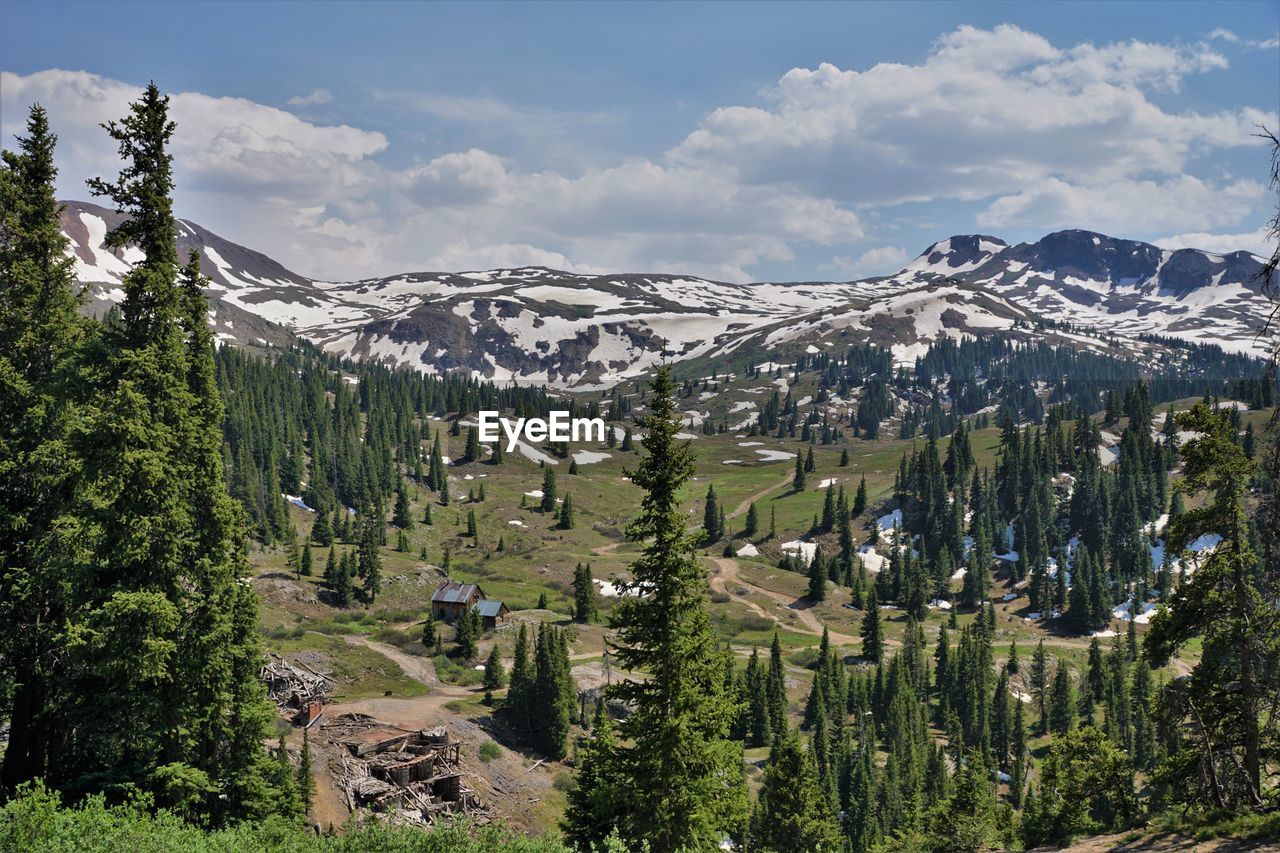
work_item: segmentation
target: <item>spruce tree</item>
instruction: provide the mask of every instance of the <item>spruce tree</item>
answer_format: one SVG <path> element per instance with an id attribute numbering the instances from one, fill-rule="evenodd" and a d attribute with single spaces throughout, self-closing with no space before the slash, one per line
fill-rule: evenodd
<path id="1" fill-rule="evenodd" d="M 819 783 L 813 752 L 804 750 L 797 734 L 791 732 L 774 744 L 771 750 L 758 800 L 750 821 L 750 849 L 769 851 L 835 851 L 841 848 L 840 828 L 830 804 Z"/>
<path id="2" fill-rule="evenodd" d="M 396 502 L 394 507 L 392 523 L 402 530 L 408 530 L 412 528 L 413 523 L 408 495 L 403 483 L 402 482 L 397 490 Z"/>
<path id="3" fill-rule="evenodd" d="M 512 655 L 512 661 L 509 676 L 509 687 L 503 707 L 504 713 L 524 730 L 528 731 L 530 724 L 528 710 L 532 688 L 532 672 L 530 668 L 528 633 L 524 622 L 520 622 Z"/>
<path id="4" fill-rule="evenodd" d="M 499 689 L 505 684 L 506 674 L 502 664 L 500 652 L 497 646 L 495 645 L 485 663 L 483 685 L 486 690 L 491 692 Z"/>
<path id="5" fill-rule="evenodd" d="M 594 581 L 591 574 L 590 564 L 579 564 L 575 570 L 573 585 L 574 589 L 574 620 L 581 623 L 590 623 L 596 619 L 597 611 L 597 601 Z"/>
<path id="6" fill-rule="evenodd" d="M 423 622 L 423 627 L 421 637 L 421 642 L 424 647 L 429 650 L 435 649 L 439 642 L 439 637 L 438 632 L 432 612 L 429 609 Z"/>
<path id="7" fill-rule="evenodd" d="M 309 813 L 316 793 L 316 784 L 313 771 L 308 729 L 303 728 L 303 741 L 301 750 L 296 782 L 304 813 Z"/>
<path id="8" fill-rule="evenodd" d="M 884 643 L 881 629 L 878 602 L 876 589 L 873 584 L 868 591 L 866 608 L 863 612 L 860 633 L 862 644 L 862 657 L 869 659 L 878 665 L 883 661 Z"/>
<path id="9" fill-rule="evenodd" d="M 52 751 L 64 736 L 66 721 L 57 710 L 65 672 L 62 628 L 70 604 L 65 585 L 69 580 L 73 541 L 58 522 L 71 503 L 79 463 L 71 446 L 72 429 L 86 396 L 76 376 L 88 325 L 77 312 L 80 300 L 66 241 L 60 230 L 53 157 L 57 138 L 50 132 L 44 108 L 33 105 L 16 152 L 5 150 L 0 168 L 0 686 L 0 713 L 10 724 L 8 744 L 0 764 L 0 797 L 49 771 Z"/>
<path id="10" fill-rule="evenodd" d="M 649 673 L 645 681 L 622 681 L 611 688 L 616 697 L 633 704 L 635 710 L 621 725 L 626 744 L 615 751 L 620 785 L 617 800 L 624 810 L 618 820 L 620 835 L 631 845 L 647 843 L 654 852 L 715 846 L 724 834 L 738 831 L 747 815 L 741 746 L 726 737 L 738 711 L 724 687 L 725 654 L 716 639 L 705 604 L 707 582 L 677 496 L 695 471 L 690 446 L 673 438 L 680 429 L 669 366 L 662 366 L 652 382 L 641 464 L 627 476 L 645 492 L 641 514 L 626 530 L 631 538 L 645 543 L 641 557 L 633 565 L 631 587 L 643 589 L 647 595 L 622 597 L 614 612 L 617 658 L 622 668 Z"/>
<path id="11" fill-rule="evenodd" d="M 1076 706 L 1072 698 L 1072 690 L 1069 671 L 1061 662 L 1057 666 L 1050 693 L 1049 708 L 1049 730 L 1058 735 L 1065 735 L 1074 727 Z"/>
<path id="12" fill-rule="evenodd" d="M 472 608 L 458 618 L 455 623 L 455 639 L 457 654 L 463 661 L 468 661 L 475 656 L 480 633 L 477 629 L 477 619 L 473 614 L 478 615 L 478 611 Z"/>
<path id="13" fill-rule="evenodd" d="M 562 530 L 571 530 L 575 527 L 574 508 L 572 499 L 570 494 L 566 493 L 560 509 L 558 528 Z"/>
<path id="14" fill-rule="evenodd" d="M 1179 427 L 1198 434 L 1180 449 L 1184 463 L 1183 489 L 1190 494 L 1209 494 L 1206 504 L 1182 513 L 1167 532 L 1167 548 L 1178 554 L 1199 537 L 1216 534 L 1222 540 L 1152 619 L 1144 640 L 1144 652 L 1151 665 L 1163 666 L 1176 651 L 1194 637 L 1202 638 L 1203 650 L 1184 691 L 1165 691 L 1164 711 L 1177 719 L 1194 719 L 1202 734 L 1179 745 L 1181 760 L 1189 766 L 1192 756 L 1211 773 L 1211 783 L 1190 796 L 1220 808 L 1265 809 L 1264 778 L 1274 773 L 1276 752 L 1280 745 L 1274 726 L 1263 729 L 1263 707 L 1274 707 L 1279 689 L 1274 674 L 1280 670 L 1280 611 L 1265 602 L 1275 600 L 1271 578 L 1258 570 L 1258 559 L 1252 547 L 1245 501 L 1256 468 L 1237 443 L 1235 429 L 1227 415 L 1199 404 L 1176 417 Z"/>
<path id="15" fill-rule="evenodd" d="M 807 596 L 812 602 L 822 602 L 826 596 L 827 571 L 820 546 L 816 546 L 809 564 L 808 573 L 809 578 Z"/>
<path id="16" fill-rule="evenodd" d="M 381 591 L 381 559 L 378 548 L 379 534 L 382 526 L 379 520 L 371 517 L 366 518 L 362 526 L 358 560 L 358 574 L 363 579 L 362 594 L 366 603 L 371 604 L 375 602 L 377 596 Z"/>
<path id="17" fill-rule="evenodd" d="M 105 125 L 126 162 L 117 181 L 91 180 L 91 190 L 110 199 L 124 218 L 105 238 L 109 247 L 135 246 L 142 258 L 124 277 L 120 321 L 103 336 L 95 370 L 93 411 L 84 418 L 77 445 L 84 465 L 68 530 L 77 541 L 78 567 L 66 613 L 66 698 L 59 710 L 70 726 L 58 772 L 48 781 L 86 791 L 133 786 L 153 793 L 157 804 L 201 813 L 214 823 L 273 811 L 281 785 L 293 786 L 291 773 L 280 780 L 261 744 L 273 714 L 257 676 L 262 651 L 256 631 L 256 601 L 249 583 L 241 512 L 227 490 L 223 467 L 223 406 L 217 387 L 212 339 L 197 258 L 178 268 L 169 143 L 174 127 L 167 117 L 167 101 L 152 84 L 123 120 Z"/>
<path id="18" fill-rule="evenodd" d="M 556 485 L 556 479 L 554 469 L 549 465 L 544 464 L 543 471 L 543 476 L 542 493 L 540 506 L 543 513 L 553 513 L 556 509 L 557 498 Z"/>
<path id="19" fill-rule="evenodd" d="M 569 792 L 561 828 L 568 843 L 579 850 L 606 850 L 606 839 L 612 834 L 621 810 L 616 798 L 622 786 L 616 777 L 617 765 L 614 759 L 615 743 L 613 725 L 603 702 L 598 702 L 590 736 L 578 749 L 574 761 L 576 786 Z"/>
<path id="20" fill-rule="evenodd" d="M 1046 734 L 1049 729 L 1047 708 L 1047 697 L 1049 685 L 1048 661 L 1043 640 L 1041 638 L 1034 653 L 1029 674 L 1029 687 L 1038 709 L 1041 733 Z"/>
<path id="21" fill-rule="evenodd" d="M 851 513 L 855 517 L 860 515 L 867 509 L 868 496 L 865 475 L 862 475 L 861 479 L 852 504 Z"/>
<path id="22" fill-rule="evenodd" d="M 755 502 L 751 502 L 748 507 L 744 524 L 743 535 L 748 538 L 757 535 L 759 524 L 758 512 Z"/>
<path id="23" fill-rule="evenodd" d="M 721 512 L 713 484 L 708 486 L 704 504 L 704 515 L 703 528 L 705 532 L 705 538 L 707 542 L 716 542 L 722 537 L 721 518 Z"/>

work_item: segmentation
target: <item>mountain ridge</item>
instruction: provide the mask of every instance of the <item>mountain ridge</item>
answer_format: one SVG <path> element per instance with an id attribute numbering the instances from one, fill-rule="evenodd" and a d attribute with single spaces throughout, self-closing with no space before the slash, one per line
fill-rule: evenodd
<path id="1" fill-rule="evenodd" d="M 1147 357 L 1144 337 L 1159 335 L 1263 356 L 1266 343 L 1258 338 L 1270 308 L 1255 277 L 1264 261 L 1245 251 L 1223 254 L 1188 248 L 1172 250 L 1081 229 L 1055 231 L 1034 242 L 1012 244 L 985 234 L 955 235 L 934 243 L 897 273 L 858 280 L 733 283 L 667 273 L 580 274 L 536 266 L 453 272 L 414 272 L 348 281 L 315 280 L 295 273 L 262 252 L 233 243 L 189 220 L 179 220 L 179 251 L 196 251 L 210 283 L 211 323 L 220 342 L 258 346 L 273 342 L 268 326 L 281 327 L 334 353 L 434 372 L 464 370 L 485 378 L 583 390 L 602 389 L 640 375 L 663 360 L 739 360 L 756 353 L 762 363 L 793 350 L 814 353 L 839 344 L 875 343 L 892 349 L 896 362 L 909 366 L 934 340 L 984 334 L 1048 338 L 1077 347 L 1127 349 L 1136 357 Z M 121 216 L 89 202 L 64 202 L 63 223 L 80 280 L 91 287 L 91 300 L 100 308 L 124 298 L 119 283 L 138 250 L 106 250 L 101 241 Z"/>

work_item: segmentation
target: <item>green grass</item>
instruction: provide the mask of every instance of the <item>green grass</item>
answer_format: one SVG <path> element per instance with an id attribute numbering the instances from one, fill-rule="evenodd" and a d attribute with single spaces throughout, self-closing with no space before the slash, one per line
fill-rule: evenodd
<path id="1" fill-rule="evenodd" d="M 475 669 L 473 665 L 443 654 L 432 657 L 438 679 L 447 683 L 463 686 L 474 686 L 483 682 L 483 672 Z"/>
<path id="2" fill-rule="evenodd" d="M 403 697 L 424 696 L 428 691 L 427 686 L 405 674 L 399 665 L 374 650 L 349 643 L 338 637 L 309 632 L 297 638 L 271 642 L 268 646 L 285 655 L 303 651 L 317 651 L 328 655 L 337 685 L 333 695 L 337 699 L 350 700 L 388 695 Z"/>

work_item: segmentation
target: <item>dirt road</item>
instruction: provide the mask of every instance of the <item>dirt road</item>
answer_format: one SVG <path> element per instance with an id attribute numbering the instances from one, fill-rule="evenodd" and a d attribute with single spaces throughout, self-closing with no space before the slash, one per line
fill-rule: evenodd
<path id="1" fill-rule="evenodd" d="M 712 558 L 720 573 L 711 578 L 711 589 L 722 592 L 741 602 L 758 614 L 778 622 L 777 616 L 743 596 L 737 595 L 730 587 L 730 582 L 750 589 L 786 607 L 796 614 L 803 626 L 789 626 L 794 630 L 819 636 L 823 633 L 824 625 L 811 610 L 813 604 L 806 598 L 797 598 L 756 585 L 741 577 L 737 561 L 730 558 Z M 836 643 L 855 644 L 860 643 L 859 638 L 828 629 L 830 640 Z"/>
<path id="2" fill-rule="evenodd" d="M 746 512 L 752 503 L 762 498 L 771 492 L 783 487 L 791 485 L 794 476 L 789 474 L 788 476 L 776 484 L 765 488 L 749 496 L 743 501 L 730 513 L 725 517 L 733 518 Z"/>

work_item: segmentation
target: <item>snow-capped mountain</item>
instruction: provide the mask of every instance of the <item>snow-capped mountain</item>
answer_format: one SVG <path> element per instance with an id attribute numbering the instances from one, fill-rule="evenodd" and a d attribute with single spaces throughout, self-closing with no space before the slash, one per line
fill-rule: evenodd
<path id="1" fill-rule="evenodd" d="M 580 389 L 605 387 L 642 373 L 663 359 L 769 360 L 771 355 L 869 342 L 891 347 L 898 362 L 909 364 L 938 338 L 988 334 L 1051 338 L 1097 350 L 1121 348 L 1137 354 L 1150 347 L 1136 336 L 1147 333 L 1222 344 L 1227 349 L 1263 354 L 1266 343 L 1256 339 L 1269 309 L 1254 279 L 1262 260 L 1243 251 L 1223 256 L 1191 249 L 1173 251 L 1081 231 L 1056 232 L 1034 243 L 1011 246 L 998 238 L 980 235 L 956 236 L 933 245 L 896 275 L 861 281 L 735 284 L 664 274 L 583 275 L 537 267 L 454 273 L 423 272 L 350 282 L 312 280 L 288 270 L 265 255 L 231 243 L 185 219 L 179 226 L 180 252 L 197 251 L 210 284 L 211 317 L 220 340 L 246 345 L 268 340 L 275 323 L 333 352 L 436 372 L 462 370 L 483 377 Z M 119 215 L 92 204 L 71 201 L 62 216 L 79 275 L 99 305 L 122 299 L 121 281 L 137 250 L 108 251 L 101 243 Z"/>
<path id="2" fill-rule="evenodd" d="M 1260 282 L 1255 280 L 1263 260 L 1245 251 L 1222 255 L 1189 248 L 1169 250 L 1147 244 L 1080 230 L 1054 232 L 1036 242 L 1009 246 L 997 238 L 978 235 L 955 237 L 934 245 L 890 280 L 901 285 L 948 278 L 963 280 L 1044 317 L 1118 335 L 1159 334 L 1193 341 L 1217 344 L 1230 351 L 1265 353 L 1265 342 L 1257 339 L 1268 310 L 1262 299 Z"/>

